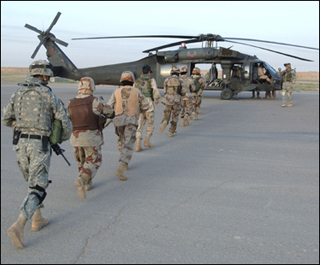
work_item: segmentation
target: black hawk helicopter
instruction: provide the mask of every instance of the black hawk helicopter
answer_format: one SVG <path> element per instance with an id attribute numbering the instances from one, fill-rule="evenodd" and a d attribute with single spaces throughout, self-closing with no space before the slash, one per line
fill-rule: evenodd
<path id="1" fill-rule="evenodd" d="M 51 64 L 54 75 L 60 77 L 78 81 L 83 77 L 88 76 L 94 79 L 96 85 L 104 84 L 107 85 L 119 85 L 120 76 L 123 71 L 130 71 L 134 73 L 136 78 L 140 76 L 143 65 L 148 64 L 153 70 L 151 77 L 155 78 L 159 88 L 163 87 L 164 80 L 170 75 L 170 71 L 173 66 L 181 67 L 185 66 L 189 71 L 189 76 L 196 64 L 211 64 L 207 81 L 207 90 L 221 90 L 221 99 L 230 99 L 235 95 L 243 91 L 269 91 L 282 89 L 282 79 L 278 74 L 276 70 L 267 63 L 259 59 L 255 56 L 244 54 L 229 48 L 218 47 L 213 47 L 213 43 L 222 42 L 221 41 L 245 45 L 265 50 L 297 59 L 307 61 L 311 60 L 249 44 L 243 43 L 237 41 L 251 41 L 276 44 L 308 49 L 319 50 L 319 48 L 308 47 L 304 46 L 256 39 L 223 37 L 219 35 L 209 34 L 201 34 L 197 36 L 175 35 L 153 35 L 131 36 L 98 37 L 84 38 L 75 38 L 72 40 L 91 39 L 139 38 L 177 38 L 185 40 L 172 43 L 149 49 L 144 51 L 148 56 L 137 61 L 110 65 L 78 69 L 59 47 L 56 43 L 67 47 L 68 43 L 58 39 L 50 32 L 53 27 L 57 22 L 61 14 L 59 11 L 49 27 L 46 31 L 41 31 L 34 27 L 26 24 L 25 27 L 38 33 L 39 43 L 31 57 L 34 58 L 42 45 L 46 48 L 46 54 L 48 59 Z M 258 65 L 262 65 L 265 69 L 265 73 L 271 80 L 271 84 L 258 78 Z M 186 44 L 198 42 L 206 42 L 205 47 L 199 48 L 187 48 Z M 177 50 L 167 51 L 158 51 L 162 49 L 171 47 L 181 45 Z M 222 69 L 222 77 L 218 79 L 217 65 L 220 65 Z"/>

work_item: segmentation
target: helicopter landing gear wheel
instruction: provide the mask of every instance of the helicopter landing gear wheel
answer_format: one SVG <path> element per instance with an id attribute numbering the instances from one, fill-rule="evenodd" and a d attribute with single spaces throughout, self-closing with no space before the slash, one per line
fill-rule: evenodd
<path id="1" fill-rule="evenodd" d="M 221 98 L 225 100 L 230 100 L 233 96 L 233 91 L 231 89 L 227 88 L 226 88 L 222 90 L 221 93 Z"/>

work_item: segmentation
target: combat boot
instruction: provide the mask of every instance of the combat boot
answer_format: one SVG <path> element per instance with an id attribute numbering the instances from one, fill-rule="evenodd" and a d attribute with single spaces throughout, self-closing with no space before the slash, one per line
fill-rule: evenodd
<path id="1" fill-rule="evenodd" d="M 144 144 L 145 147 L 153 147 L 155 146 L 151 143 L 150 142 L 150 135 L 146 135 L 146 138 Z"/>
<path id="2" fill-rule="evenodd" d="M 136 152 L 138 152 L 142 150 L 141 145 L 141 138 L 140 137 L 138 138 L 137 139 Z"/>
<path id="3" fill-rule="evenodd" d="M 283 102 L 282 107 L 286 107 L 287 106 L 285 102 L 284 104 Z"/>
<path id="4" fill-rule="evenodd" d="M 24 228 L 28 219 L 21 213 L 20 214 L 16 222 L 9 228 L 7 232 L 8 234 L 12 239 L 12 244 L 17 247 L 19 248 L 23 248 L 24 247 L 23 236 L 24 232 Z"/>
<path id="5" fill-rule="evenodd" d="M 184 117 L 182 118 L 181 116 L 181 124 L 180 124 L 183 128 L 185 125 L 185 118 Z"/>
<path id="6" fill-rule="evenodd" d="M 165 129 L 167 125 L 167 121 L 163 121 L 160 128 L 160 132 L 163 132 Z"/>
<path id="7" fill-rule="evenodd" d="M 121 181 L 126 181 L 127 179 L 128 178 L 124 175 L 124 171 L 127 164 L 125 162 L 121 161 L 120 160 L 119 165 L 115 173 L 116 175 L 120 180 Z"/>
<path id="8" fill-rule="evenodd" d="M 74 181 L 75 186 L 76 184 L 78 196 L 82 199 L 86 199 L 85 189 L 84 182 L 83 178 L 79 177 Z"/>
<path id="9" fill-rule="evenodd" d="M 276 99 L 276 91 L 272 91 L 273 99 Z"/>
<path id="10" fill-rule="evenodd" d="M 193 117 L 191 113 L 190 115 L 188 115 L 190 120 L 193 120 Z"/>
<path id="11" fill-rule="evenodd" d="M 85 182 L 85 190 L 88 191 L 89 191 L 92 185 L 92 180 L 89 180 Z"/>
<path id="12" fill-rule="evenodd" d="M 293 105 L 294 104 L 290 103 L 289 102 L 288 107 L 292 107 Z"/>
<path id="13" fill-rule="evenodd" d="M 192 113 L 194 114 L 194 120 L 199 120 L 198 116 L 196 112 Z"/>
<path id="14" fill-rule="evenodd" d="M 37 208 L 33 215 L 31 230 L 34 231 L 39 231 L 41 228 L 49 223 L 49 220 L 43 218 L 41 214 L 40 208 Z"/>
<path id="15" fill-rule="evenodd" d="M 185 125 L 187 126 L 191 125 L 189 123 L 188 116 L 190 115 L 186 115 L 184 119 L 185 119 Z"/>

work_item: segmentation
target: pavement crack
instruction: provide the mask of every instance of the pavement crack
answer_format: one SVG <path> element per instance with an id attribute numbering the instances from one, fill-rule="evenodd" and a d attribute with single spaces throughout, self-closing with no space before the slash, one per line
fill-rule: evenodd
<path id="1" fill-rule="evenodd" d="M 93 239 L 98 236 L 104 232 L 108 230 L 114 225 L 119 222 L 119 220 L 121 216 L 122 215 L 124 210 L 127 206 L 126 204 L 119 212 L 115 217 L 114 221 L 111 223 L 106 227 L 102 229 L 101 229 L 96 233 L 90 236 L 86 239 L 86 242 L 83 248 L 82 252 L 78 257 L 75 263 L 76 264 L 78 264 L 83 256 L 85 255 L 88 247 L 92 239 Z"/>

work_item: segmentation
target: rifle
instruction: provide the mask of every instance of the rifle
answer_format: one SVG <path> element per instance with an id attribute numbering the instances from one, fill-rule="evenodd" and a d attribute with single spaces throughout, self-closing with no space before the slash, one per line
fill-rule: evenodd
<path id="1" fill-rule="evenodd" d="M 62 155 L 62 156 L 69 166 L 71 165 L 67 159 L 64 155 L 63 152 L 66 150 L 59 148 L 61 147 L 57 144 L 52 144 L 51 147 L 53 149 L 57 156 L 58 155 Z"/>

